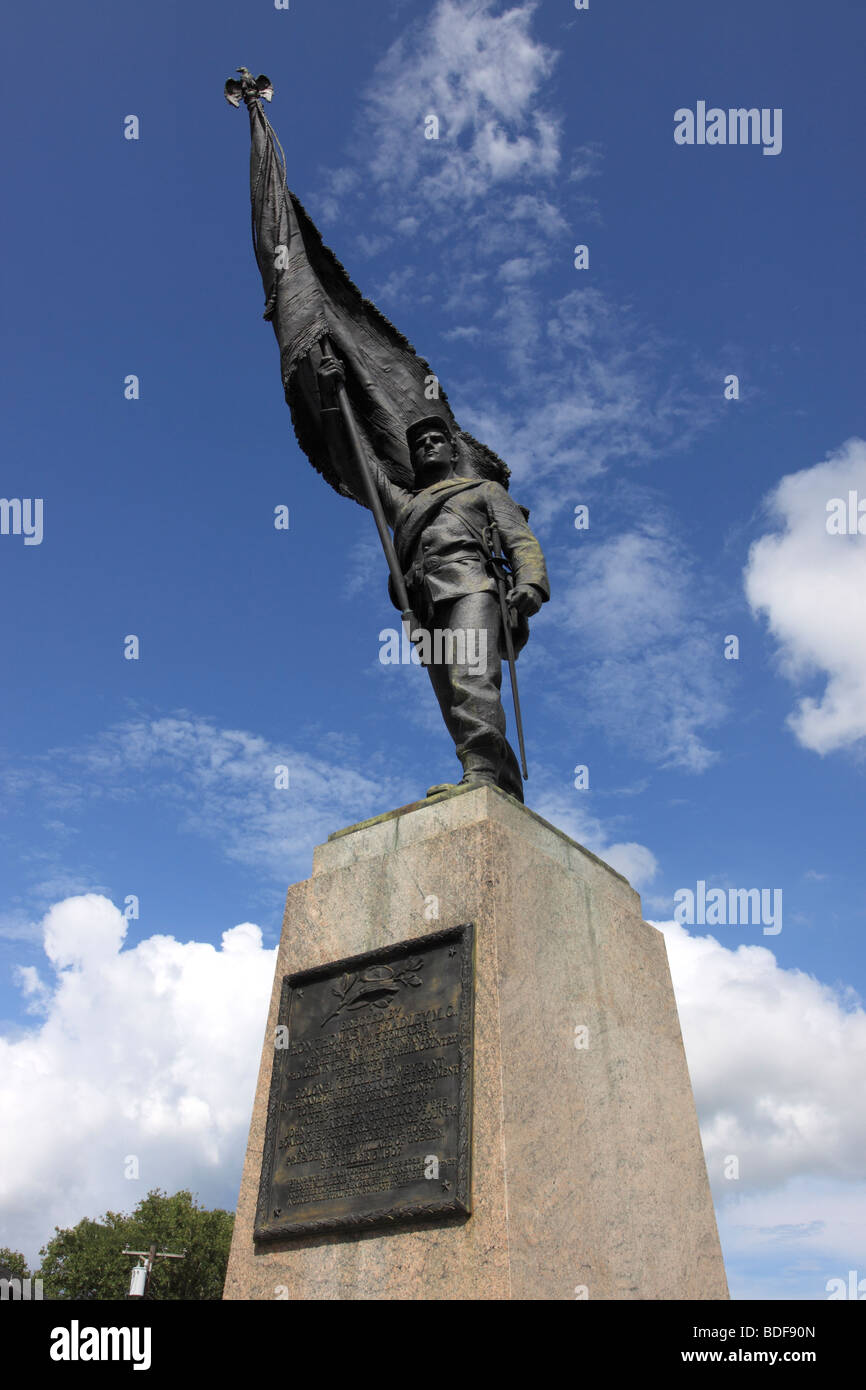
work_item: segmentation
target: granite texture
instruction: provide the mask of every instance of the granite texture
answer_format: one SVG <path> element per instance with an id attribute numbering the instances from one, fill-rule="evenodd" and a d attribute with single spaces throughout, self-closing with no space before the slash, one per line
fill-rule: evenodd
<path id="1" fill-rule="evenodd" d="M 642 921 L 639 897 L 618 873 L 498 789 L 485 787 L 455 792 L 341 832 L 315 851 L 313 877 L 289 889 L 224 1296 L 232 1299 L 570 1299 L 637 1299 L 724 1299 L 729 1297 L 662 933 Z M 283 974 L 467 921 L 476 925 L 475 1051 L 472 1215 L 468 1221 L 381 1233 L 298 1238 L 256 1247 L 253 1236 L 277 1009 Z M 575 1048 L 575 1027 L 588 1028 L 588 1048 Z M 430 916 L 429 895 L 438 897 L 438 919 Z"/>

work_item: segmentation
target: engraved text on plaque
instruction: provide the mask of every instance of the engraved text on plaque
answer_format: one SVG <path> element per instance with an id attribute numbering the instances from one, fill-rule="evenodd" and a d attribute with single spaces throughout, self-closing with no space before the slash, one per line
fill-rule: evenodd
<path id="1" fill-rule="evenodd" d="M 473 994 L 473 928 L 469 923 L 283 978 L 255 1234 L 257 1240 L 469 1214 L 470 1191 Z"/>

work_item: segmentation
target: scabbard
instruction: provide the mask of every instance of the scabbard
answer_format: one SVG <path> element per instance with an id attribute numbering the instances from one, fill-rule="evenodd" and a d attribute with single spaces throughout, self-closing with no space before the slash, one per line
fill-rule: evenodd
<path id="1" fill-rule="evenodd" d="M 492 510 L 488 503 L 488 510 L 491 557 L 501 610 L 504 637 L 511 684 L 523 779 L 528 781 L 528 775 L 522 719 L 516 671 L 516 663 L 511 626 L 511 615 L 507 602 L 506 584 L 502 574 L 501 543 Z"/>

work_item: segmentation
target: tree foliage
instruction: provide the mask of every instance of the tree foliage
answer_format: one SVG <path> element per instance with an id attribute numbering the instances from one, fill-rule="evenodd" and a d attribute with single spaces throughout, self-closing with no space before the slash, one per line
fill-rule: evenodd
<path id="1" fill-rule="evenodd" d="M 140 1202 L 131 1215 L 108 1211 L 97 1221 L 85 1219 L 66 1231 L 55 1227 L 56 1235 L 41 1249 L 44 1296 L 49 1299 L 106 1300 L 126 1298 L 132 1266 L 138 1262 L 123 1253 L 124 1247 L 145 1252 L 154 1243 L 158 1251 L 187 1252 L 183 1260 L 155 1259 L 148 1289 L 148 1299 L 193 1300 L 221 1299 L 233 1226 L 233 1214 L 220 1209 L 208 1210 L 198 1205 L 190 1191 L 180 1191 L 171 1196 L 155 1188 Z"/>
<path id="2" fill-rule="evenodd" d="M 32 1276 L 24 1255 L 7 1247 L 0 1247 L 0 1277 L 26 1279 Z"/>

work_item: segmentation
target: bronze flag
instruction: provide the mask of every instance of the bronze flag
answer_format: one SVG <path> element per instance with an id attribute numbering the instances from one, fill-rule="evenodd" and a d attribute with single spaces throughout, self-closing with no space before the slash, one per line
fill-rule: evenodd
<path id="1" fill-rule="evenodd" d="M 272 322 L 280 349 L 282 381 L 299 445 L 319 473 L 339 492 L 367 505 L 364 496 L 356 496 L 332 468 L 322 427 L 314 348 L 325 336 L 345 367 L 347 392 L 367 459 L 377 460 L 394 483 L 411 490 L 415 484 L 406 441 L 406 428 L 422 416 L 441 415 L 454 433 L 462 464 L 461 473 L 497 479 L 506 486 L 510 470 L 496 454 L 459 428 L 444 393 L 430 367 L 378 309 L 362 295 L 332 251 L 323 244 L 320 233 L 294 193 L 287 187 L 285 157 L 258 98 L 271 95 L 268 79 L 259 77 L 258 84 L 246 79 L 225 95 L 236 105 L 243 94 L 249 111 L 251 130 L 250 174 L 253 244 L 265 291 L 265 318 Z"/>

